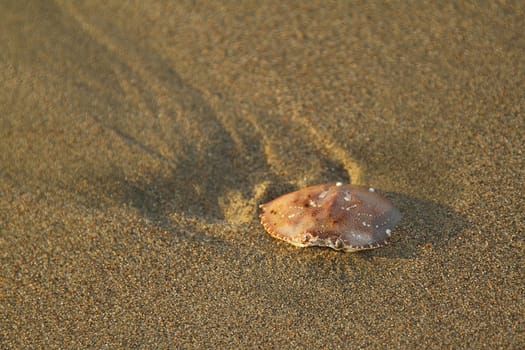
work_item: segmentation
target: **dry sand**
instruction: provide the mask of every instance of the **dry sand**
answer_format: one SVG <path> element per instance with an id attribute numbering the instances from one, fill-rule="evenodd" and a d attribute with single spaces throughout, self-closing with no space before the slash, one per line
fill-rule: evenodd
<path id="1" fill-rule="evenodd" d="M 525 348 L 524 256 L 525 206 L 525 6 L 522 0 L 467 4 L 341 2 L 283 6 L 280 1 L 202 4 L 189 2 L 25 1 L 2 1 L 0 15 L 0 337 L 2 348 L 455 348 Z M 393 233 L 393 245 L 364 253 L 347 254 L 319 248 L 299 249 L 270 237 L 258 222 L 258 205 L 283 193 L 313 184 L 335 180 L 372 185 L 383 190 L 403 212 L 403 220 Z"/>

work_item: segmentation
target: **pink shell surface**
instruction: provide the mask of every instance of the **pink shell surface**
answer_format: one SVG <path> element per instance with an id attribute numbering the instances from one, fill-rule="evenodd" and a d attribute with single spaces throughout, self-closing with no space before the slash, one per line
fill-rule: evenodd
<path id="1" fill-rule="evenodd" d="M 375 192 L 372 188 L 338 183 L 328 183 L 313 186 L 294 192 L 286 194 L 260 206 L 262 210 L 260 217 L 263 225 L 269 234 L 276 238 L 286 241 L 293 245 L 302 247 L 311 246 L 325 246 L 338 250 L 353 251 L 376 248 L 388 243 L 392 228 L 401 220 L 401 214 L 388 199 Z"/>

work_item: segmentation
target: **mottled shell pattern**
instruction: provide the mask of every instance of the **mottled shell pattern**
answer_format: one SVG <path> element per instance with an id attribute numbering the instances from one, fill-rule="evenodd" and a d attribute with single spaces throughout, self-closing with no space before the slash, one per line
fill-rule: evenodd
<path id="1" fill-rule="evenodd" d="M 375 248 L 388 244 L 392 228 L 401 220 L 401 214 L 388 199 L 375 192 L 374 188 L 338 183 L 318 184 L 295 192 L 286 194 L 260 206 L 262 210 L 260 217 L 263 225 L 270 235 L 299 247 L 316 246 L 322 246 L 349 252 Z"/>

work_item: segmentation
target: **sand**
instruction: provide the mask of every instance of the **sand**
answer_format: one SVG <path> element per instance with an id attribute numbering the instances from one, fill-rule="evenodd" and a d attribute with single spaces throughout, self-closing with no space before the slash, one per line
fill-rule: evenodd
<path id="1" fill-rule="evenodd" d="M 303 4 L 262 1 L 225 3 L 86 1 L 12 1 L 3 1 L 0 22 L 0 338 L 2 348 L 436 348 L 516 349 L 525 347 L 525 175 L 525 5 L 518 1 L 449 4 L 390 2 L 310 2 Z M 300 249 L 269 237 L 260 223 L 258 205 L 292 190 L 332 180 L 370 185 L 382 190 L 400 209 L 404 217 L 392 235 L 392 245 L 368 252 L 343 253 L 321 248 Z"/>

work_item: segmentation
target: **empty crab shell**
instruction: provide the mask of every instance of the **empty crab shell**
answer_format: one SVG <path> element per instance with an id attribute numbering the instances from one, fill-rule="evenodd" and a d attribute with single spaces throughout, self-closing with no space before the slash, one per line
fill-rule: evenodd
<path id="1" fill-rule="evenodd" d="M 286 194 L 260 206 L 262 210 L 260 217 L 263 225 L 269 234 L 296 246 L 304 247 L 309 246 L 325 246 L 338 250 L 353 251 L 376 248 L 388 243 L 392 228 L 400 221 L 401 215 L 398 209 L 394 207 L 390 201 L 376 192 L 373 188 L 339 183 L 328 183 L 313 186 L 294 192 Z"/>

